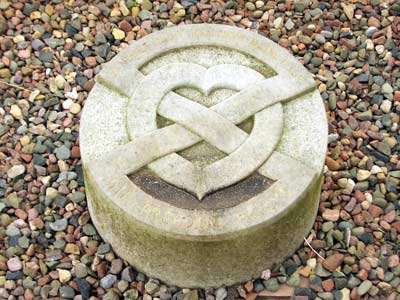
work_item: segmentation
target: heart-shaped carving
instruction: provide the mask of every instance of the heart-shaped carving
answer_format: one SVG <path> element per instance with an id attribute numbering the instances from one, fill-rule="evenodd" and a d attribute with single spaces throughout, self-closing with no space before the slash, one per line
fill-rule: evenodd
<path id="1" fill-rule="evenodd" d="M 128 109 L 127 128 L 132 139 L 138 138 L 157 130 L 157 114 L 175 122 L 170 129 L 185 130 L 191 135 L 191 145 L 204 140 L 228 155 L 213 163 L 202 168 L 197 166 L 175 153 L 167 155 L 149 164 L 148 167 L 164 180 L 197 195 L 199 200 L 208 193 L 233 184 L 247 177 L 265 162 L 277 145 L 283 127 L 282 106 L 278 103 L 255 113 L 253 129 L 249 135 L 235 125 L 244 120 L 234 118 L 238 115 L 245 116 L 249 114 L 235 111 L 231 112 L 226 107 L 226 103 L 235 99 L 235 94 L 224 101 L 209 108 L 179 95 L 171 91 L 181 87 L 189 87 L 196 88 L 207 96 L 211 91 L 221 88 L 226 88 L 239 91 L 250 88 L 256 83 L 264 79 L 262 75 L 250 68 L 234 65 L 218 65 L 208 69 L 196 64 L 183 63 L 181 64 L 172 64 L 162 67 L 146 76 L 137 88 L 129 103 Z"/>

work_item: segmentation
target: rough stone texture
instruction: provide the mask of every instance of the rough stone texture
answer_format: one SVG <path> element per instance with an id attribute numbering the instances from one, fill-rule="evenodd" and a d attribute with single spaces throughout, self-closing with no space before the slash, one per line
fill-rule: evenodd
<path id="1" fill-rule="evenodd" d="M 93 221 L 103 238 L 112 244 L 115 251 L 141 271 L 172 284 L 188 287 L 220 286 L 246 280 L 260 275 L 262 271 L 281 261 L 295 250 L 311 227 L 316 213 L 327 141 L 327 129 L 324 107 L 311 77 L 301 65 L 283 49 L 267 39 L 245 30 L 219 25 L 193 25 L 167 29 L 144 38 L 123 51 L 104 67 L 86 103 L 81 122 L 80 136 L 89 207 Z M 145 168 L 168 184 L 194 194 L 194 201 L 206 201 L 209 194 L 234 185 L 257 173 L 274 182 L 255 195 L 223 208 L 208 209 L 180 207 L 148 192 L 128 177 Z"/>

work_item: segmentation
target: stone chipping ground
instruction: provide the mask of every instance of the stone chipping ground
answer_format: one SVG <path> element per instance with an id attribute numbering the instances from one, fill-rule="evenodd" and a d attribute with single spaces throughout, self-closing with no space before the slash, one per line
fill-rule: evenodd
<path id="1" fill-rule="evenodd" d="M 214 300 L 254 299 L 259 296 L 269 299 L 287 299 L 292 296 L 297 300 L 318 299 L 330 300 L 351 299 L 400 299 L 400 201 L 400 145 L 400 0 L 366 0 L 330 1 L 306 0 L 246 1 L 168 0 L 46 1 L 0 0 L 0 299 L 71 299 Z M 91 223 L 86 205 L 79 146 L 79 118 L 87 96 L 102 65 L 130 43 L 160 29 L 187 23 L 215 23 L 232 25 L 256 31 L 270 38 L 292 53 L 313 75 L 324 100 L 329 124 L 329 141 L 319 212 L 312 231 L 296 254 L 271 270 L 265 270 L 258 279 L 234 286 L 216 289 L 192 290 L 169 286 L 136 271 L 115 255 L 110 246 L 102 241 Z"/>

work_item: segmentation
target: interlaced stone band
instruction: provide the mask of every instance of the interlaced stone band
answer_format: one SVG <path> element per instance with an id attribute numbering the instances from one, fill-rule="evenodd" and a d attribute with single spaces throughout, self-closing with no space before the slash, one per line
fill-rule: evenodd
<path id="1" fill-rule="evenodd" d="M 180 286 L 193 287 L 217 286 L 247 280 L 280 261 L 295 250 L 312 225 L 318 203 L 321 175 L 325 154 L 327 131 L 324 107 L 311 77 L 301 65 L 283 49 L 267 39 L 245 30 L 219 25 L 190 25 L 166 29 L 134 43 L 108 63 L 97 77 L 97 82 L 86 103 L 81 123 L 80 137 L 89 207 L 93 221 L 103 238 L 111 243 L 116 252 L 146 274 Z M 173 197 L 173 191 L 181 190 L 179 196 L 196 203 L 182 205 L 163 199 Z M 265 177 L 266 186 L 257 188 L 250 185 Z M 142 185 L 149 178 L 146 174 L 158 182 Z M 209 203 L 222 199 L 223 205 Z"/>

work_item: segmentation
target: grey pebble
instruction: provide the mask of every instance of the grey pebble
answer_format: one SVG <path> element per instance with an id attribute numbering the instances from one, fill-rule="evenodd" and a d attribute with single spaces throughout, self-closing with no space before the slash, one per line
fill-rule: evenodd
<path id="1" fill-rule="evenodd" d="M 56 221 L 49 224 L 50 228 L 54 231 L 61 231 L 65 230 L 68 224 L 68 223 L 67 219 L 63 218 L 62 219 L 56 220 Z"/>
<path id="2" fill-rule="evenodd" d="M 108 274 L 100 280 L 100 286 L 105 289 L 107 289 L 111 288 L 113 284 L 117 281 L 117 277 L 116 276 L 112 274 Z"/>
<path id="3" fill-rule="evenodd" d="M 36 50 L 41 50 L 45 45 L 42 41 L 38 39 L 33 39 L 35 40 L 32 40 L 31 44 L 33 49 Z"/>
<path id="4" fill-rule="evenodd" d="M 75 293 L 73 289 L 69 286 L 62 286 L 60 289 L 60 296 L 63 298 L 69 299 L 73 299 L 75 295 Z"/>
<path id="5" fill-rule="evenodd" d="M 221 287 L 217 289 L 215 293 L 216 299 L 217 300 L 224 300 L 227 296 L 228 294 L 226 288 L 222 287 Z"/>
<path id="6" fill-rule="evenodd" d="M 135 279 L 134 272 L 133 268 L 131 267 L 127 267 L 122 271 L 121 275 L 121 279 L 127 281 L 127 282 L 131 282 Z"/>
<path id="7" fill-rule="evenodd" d="M 62 146 L 58 148 L 54 151 L 56 155 L 59 160 L 66 160 L 70 158 L 70 149 L 69 149 L 64 145 L 62 145 Z"/>

